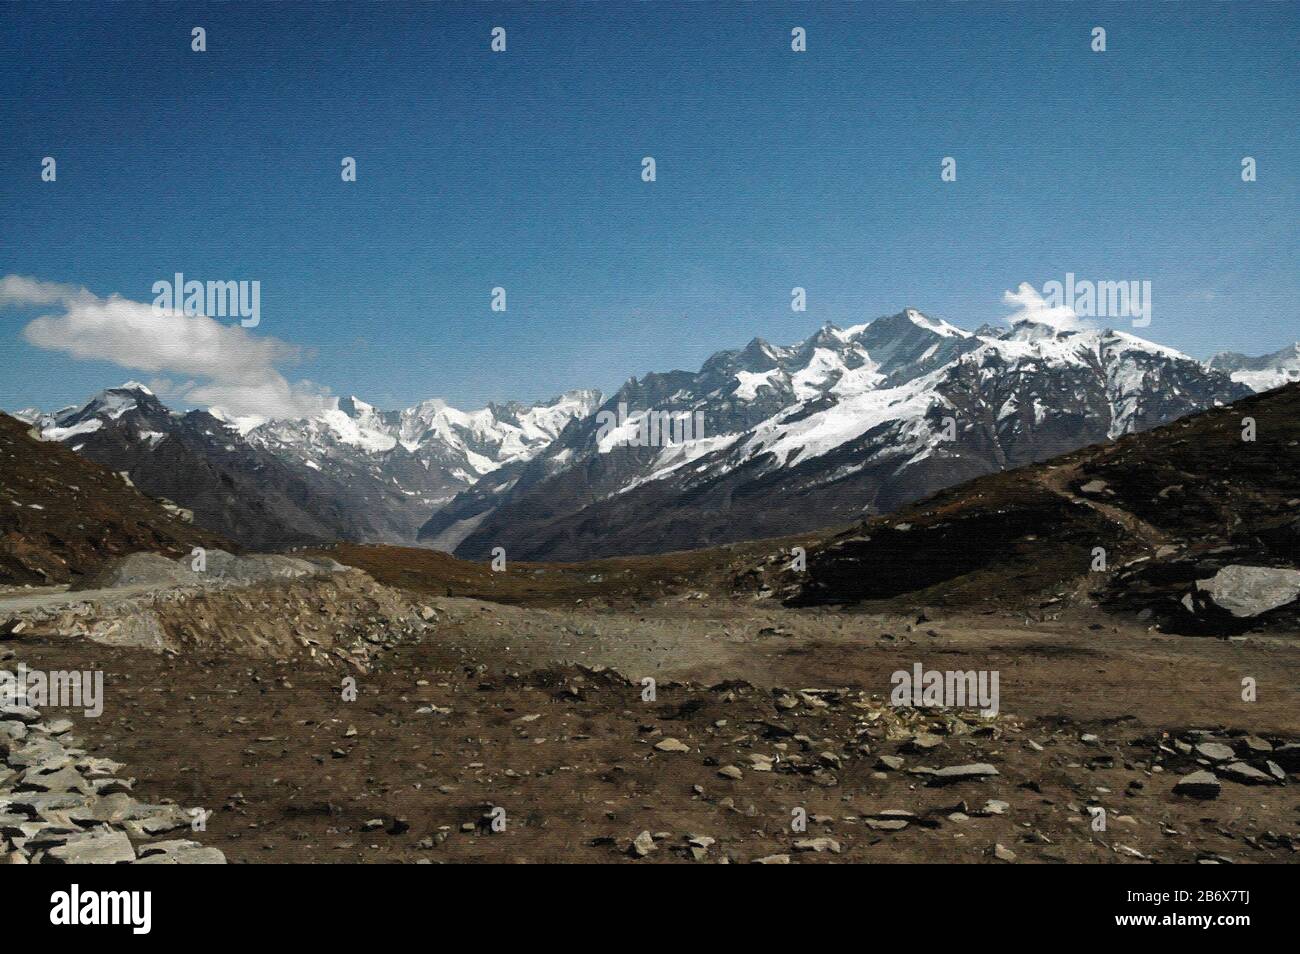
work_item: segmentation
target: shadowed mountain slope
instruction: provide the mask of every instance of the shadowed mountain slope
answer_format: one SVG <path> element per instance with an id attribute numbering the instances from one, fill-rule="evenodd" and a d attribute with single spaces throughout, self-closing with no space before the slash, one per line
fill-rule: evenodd
<path id="1" fill-rule="evenodd" d="M 94 571 L 106 559 L 146 549 L 180 555 L 195 546 L 231 549 L 232 545 L 221 537 L 188 524 L 179 512 L 141 494 L 113 472 L 59 444 L 41 441 L 29 435 L 30 425 L 0 413 L 0 584 L 45 584 L 69 582 Z"/>
<path id="2" fill-rule="evenodd" d="M 1300 558 L 1300 385 L 1288 385 L 1145 432 L 951 488 L 885 517 L 872 519 L 830 538 L 809 553 L 806 575 L 786 571 L 774 581 L 791 605 L 843 603 L 906 597 L 920 602 L 1010 604 L 1035 593 L 1052 600 L 1074 590 L 1090 590 L 1108 608 L 1139 613 L 1164 627 L 1185 632 L 1222 632 L 1296 620 L 1294 602 L 1249 620 L 1232 621 L 1188 598 L 1197 585 L 1228 565 L 1292 569 Z"/>

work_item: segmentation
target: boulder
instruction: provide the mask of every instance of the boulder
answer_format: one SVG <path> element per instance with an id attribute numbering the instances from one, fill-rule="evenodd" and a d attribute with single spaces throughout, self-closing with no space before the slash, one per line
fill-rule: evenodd
<path id="1" fill-rule="evenodd" d="M 1219 570 L 1213 578 L 1196 581 L 1197 589 L 1206 594 L 1214 604 L 1239 618 L 1249 618 L 1293 602 L 1300 594 L 1300 571 L 1295 570 L 1243 565 L 1229 565 Z"/>

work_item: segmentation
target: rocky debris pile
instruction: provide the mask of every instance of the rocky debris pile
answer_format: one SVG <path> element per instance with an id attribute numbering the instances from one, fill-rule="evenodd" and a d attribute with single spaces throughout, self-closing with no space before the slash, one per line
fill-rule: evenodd
<path id="1" fill-rule="evenodd" d="M 279 555 L 258 554 L 237 556 L 221 549 L 208 549 L 197 559 L 191 555 L 175 561 L 155 552 L 140 552 L 112 561 L 74 586 L 75 590 L 113 589 L 141 586 L 160 588 L 177 586 L 242 585 L 322 576 L 347 569 L 335 561 L 322 559 L 309 560 Z"/>
<path id="2" fill-rule="evenodd" d="M 65 719 L 45 720 L 40 712 L 14 696 L 12 683 L 0 687 L 0 800 L 0 859 L 12 864 L 45 863 L 68 864 L 225 864 L 223 852 L 188 839 L 151 840 L 158 836 L 192 827 L 192 814 L 176 804 L 150 804 L 131 797 L 133 780 L 120 775 L 124 766 L 109 759 L 88 755 L 71 733 L 72 723 Z M 13 649 L 0 650 L 0 665 L 15 666 Z"/>
<path id="3" fill-rule="evenodd" d="M 1300 773 L 1300 742 L 1275 736 L 1265 737 L 1239 732 L 1232 733 L 1209 730 L 1190 730 L 1173 737 L 1153 741 L 1157 763 L 1180 776 L 1173 789 L 1174 794 L 1204 800 L 1217 798 L 1221 794 L 1223 781 L 1250 786 L 1286 785 L 1289 773 Z"/>
<path id="4" fill-rule="evenodd" d="M 209 567 L 216 578 L 199 584 L 161 585 L 128 581 L 175 579 L 177 564 L 155 554 L 136 554 L 120 562 L 102 578 L 121 582 L 118 588 L 73 591 L 0 603 L 0 627 L 22 624 L 27 635 L 85 639 L 106 645 L 144 648 L 159 652 L 181 653 L 197 647 L 284 659 L 304 656 L 323 666 L 349 666 L 367 672 L 376 655 L 407 640 L 420 638 L 433 624 L 433 613 L 402 592 L 382 586 L 363 572 L 327 561 L 311 562 L 276 556 L 232 557 L 219 551 L 208 551 Z M 243 582 L 252 577 L 263 582 Z"/>

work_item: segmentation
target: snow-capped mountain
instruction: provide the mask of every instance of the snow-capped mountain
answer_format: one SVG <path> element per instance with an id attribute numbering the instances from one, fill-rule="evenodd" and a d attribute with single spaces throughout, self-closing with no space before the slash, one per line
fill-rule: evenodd
<path id="1" fill-rule="evenodd" d="M 169 500 L 193 512 L 195 523 L 252 548 L 270 548 L 332 541 L 341 537 L 356 539 L 394 537 L 395 529 L 380 517 L 347 505 L 350 488 L 320 473 L 299 468 L 243 440 L 237 431 L 205 411 L 176 412 L 166 408 L 146 386 L 130 382 L 101 392 L 85 404 L 49 414 L 20 412 L 43 440 L 57 441 L 125 476 L 145 494 Z"/>
<path id="2" fill-rule="evenodd" d="M 1111 330 L 1062 331 L 1032 322 L 972 333 L 910 309 L 844 330 L 826 326 L 799 344 L 780 348 L 757 339 L 741 350 L 716 353 L 695 373 L 678 371 L 631 380 L 593 416 L 574 424 L 533 460 L 508 465 L 485 477 L 433 516 L 421 532 L 422 541 L 476 559 L 501 545 L 516 559 L 564 559 L 684 548 L 813 529 L 884 511 L 974 476 L 1038 460 L 1155 425 L 1250 393 L 1245 386 L 1181 353 Z M 704 431 L 664 447 L 611 439 L 655 430 L 637 427 L 653 413 L 702 415 Z"/>
<path id="3" fill-rule="evenodd" d="M 467 413 L 435 400 L 388 412 L 350 396 L 313 418 L 298 420 L 233 419 L 219 411 L 172 412 L 143 386 L 132 382 L 55 413 L 20 412 L 40 433 L 128 475 L 144 491 L 195 511 L 195 522 L 255 548 L 334 540 L 425 544 L 476 559 L 503 545 L 513 559 L 567 559 L 683 548 L 816 529 L 887 511 L 961 481 L 1146 429 L 1300 375 L 1300 352 L 1294 347 L 1260 359 L 1224 354 L 1206 363 L 1117 330 L 1063 330 L 1031 321 L 970 332 L 910 309 L 844 330 L 829 325 L 784 348 L 756 338 L 743 348 L 715 353 L 697 372 L 675 371 L 632 378 L 604 404 L 596 391 L 572 391 L 542 405 L 498 404 Z"/>
<path id="4" fill-rule="evenodd" d="M 284 460 L 324 474 L 353 489 L 353 495 L 370 507 L 379 499 L 401 527 L 398 542 L 413 542 L 418 528 L 434 512 L 485 475 L 508 463 L 527 460 L 554 440 L 572 418 L 587 416 L 601 400 L 598 391 L 573 391 L 539 405 L 493 404 L 482 410 L 464 412 L 435 399 L 398 411 L 381 411 L 353 396 L 339 401 L 338 406 L 308 420 L 274 420 L 254 426 L 243 435 L 248 442 Z"/>
<path id="5" fill-rule="evenodd" d="M 434 400 L 403 411 L 385 412 L 352 397 L 315 417 L 303 420 L 232 419 L 219 410 L 178 413 L 167 409 L 147 387 L 132 381 L 100 393 L 84 405 L 49 414 L 30 409 L 18 415 L 34 424 L 43 440 L 59 441 L 129 477 L 144 493 L 165 498 L 194 511 L 196 522 L 252 547 L 271 547 L 346 539 L 371 542 L 409 543 L 434 510 L 502 464 L 526 459 L 553 440 L 573 417 L 586 415 L 599 401 L 599 392 L 575 391 L 539 405 L 504 404 L 466 413 Z"/>
<path id="6" fill-rule="evenodd" d="M 1233 380 L 1246 385 L 1256 392 L 1270 390 L 1300 379 L 1300 342 L 1259 358 L 1232 352 L 1223 352 L 1215 355 L 1208 363 L 1209 367 L 1229 374 Z"/>

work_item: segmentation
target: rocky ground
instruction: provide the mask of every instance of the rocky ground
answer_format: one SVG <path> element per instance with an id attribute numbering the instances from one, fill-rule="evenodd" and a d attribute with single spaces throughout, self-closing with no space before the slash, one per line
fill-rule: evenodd
<path id="1" fill-rule="evenodd" d="M 1280 862 L 1296 860 L 1300 838 L 1300 799 L 1296 798 L 1300 663 L 1295 633 L 1217 640 L 1167 635 L 1076 607 L 1037 615 L 789 609 L 766 602 L 692 599 L 689 592 L 655 604 L 619 608 L 507 606 L 472 598 L 424 596 L 409 608 L 421 625 L 373 645 L 365 666 L 319 662 L 305 650 L 279 655 L 179 636 L 172 651 L 96 643 L 53 627 L 25 629 L 0 643 L 34 668 L 102 668 L 106 708 L 98 720 L 71 713 L 88 758 L 119 760 L 135 797 L 156 805 L 173 800 L 213 812 L 198 840 L 233 861 L 443 862 L 500 861 L 676 862 L 941 861 L 972 862 Z M 890 705 L 891 674 L 919 663 L 930 669 L 999 671 L 1000 711 L 992 718 L 974 711 Z M 228 603 L 224 626 L 245 625 L 237 603 Z M 1244 678 L 1256 680 L 1256 701 L 1242 700 Z"/>
<path id="2" fill-rule="evenodd" d="M 8 691 L 0 694 L 0 856 L 9 864 L 49 863 L 60 864 L 221 864 L 226 860 L 219 849 L 207 848 L 187 837 L 159 837 L 190 831 L 196 822 L 193 813 L 171 802 L 152 803 L 133 797 L 133 779 L 123 777 L 124 764 L 89 753 L 72 733 L 73 722 L 65 718 L 49 718 Z M 0 648 L 0 664 L 9 672 L 18 671 L 18 654 L 11 648 Z"/>

